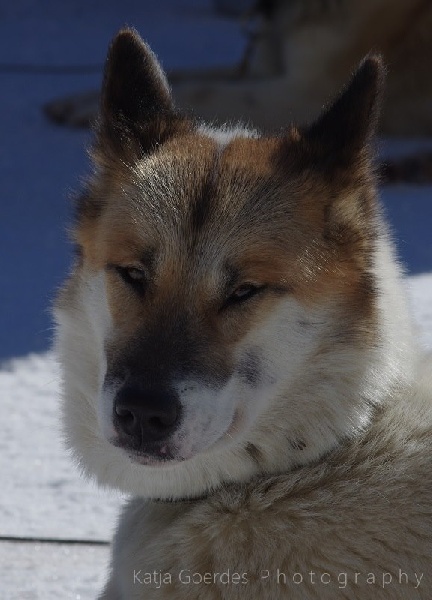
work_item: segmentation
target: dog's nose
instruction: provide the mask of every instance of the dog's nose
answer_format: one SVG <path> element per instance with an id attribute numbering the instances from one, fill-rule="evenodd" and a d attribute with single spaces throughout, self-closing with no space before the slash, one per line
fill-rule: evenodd
<path id="1" fill-rule="evenodd" d="M 181 406 L 178 398 L 174 391 L 163 389 L 144 389 L 135 385 L 125 385 L 117 394 L 114 407 L 114 424 L 121 435 L 125 435 L 135 449 L 144 449 L 147 443 L 158 442 L 167 438 L 177 428 L 180 418 Z"/>

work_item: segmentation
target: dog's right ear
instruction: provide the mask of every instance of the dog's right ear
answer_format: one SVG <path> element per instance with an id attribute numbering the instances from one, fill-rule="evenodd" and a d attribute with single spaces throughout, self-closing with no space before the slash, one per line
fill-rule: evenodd
<path id="1" fill-rule="evenodd" d="M 172 98 L 167 80 L 155 55 L 134 29 L 126 28 L 119 31 L 111 43 L 106 61 L 101 97 L 100 114 L 98 126 L 99 150 L 105 153 L 111 149 L 117 154 L 122 150 L 134 150 L 134 154 L 143 154 L 149 151 L 169 135 L 170 129 L 178 119 L 175 112 Z"/>
<path id="2" fill-rule="evenodd" d="M 173 104 L 167 80 L 155 55 L 135 30 L 128 28 L 119 31 L 111 43 L 106 61 L 102 90 L 101 107 L 102 117 L 134 123 L 148 120 L 159 113 L 173 110 Z"/>

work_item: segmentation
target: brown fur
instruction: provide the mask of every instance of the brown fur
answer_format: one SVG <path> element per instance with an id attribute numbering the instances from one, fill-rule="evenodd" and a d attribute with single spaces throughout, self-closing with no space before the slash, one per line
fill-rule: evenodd
<path id="1" fill-rule="evenodd" d="M 206 244 L 211 234 L 215 253 L 222 251 L 225 241 L 224 232 L 234 218 L 240 223 L 251 220 L 246 236 L 239 229 L 236 247 L 230 251 L 236 258 L 236 268 L 241 274 L 241 280 L 266 284 L 271 292 L 259 302 L 259 314 L 266 314 L 282 294 L 290 294 L 305 305 L 319 305 L 327 297 L 345 297 L 350 308 L 355 304 L 362 320 L 368 311 L 373 322 L 373 292 L 367 279 L 373 231 L 369 225 L 373 211 L 366 181 L 358 190 L 356 181 L 347 180 L 341 189 L 319 175 L 315 181 L 293 167 L 285 173 L 275 164 L 274 153 L 297 154 L 298 148 L 287 148 L 285 142 L 275 139 L 233 141 L 217 159 L 215 144 L 204 138 L 183 136 L 165 144 L 151 159 L 162 174 L 166 160 L 172 177 L 170 156 L 176 155 L 176 165 L 184 163 L 195 176 L 188 178 L 188 187 L 183 186 L 181 197 L 171 199 L 173 206 L 156 205 L 155 214 L 164 221 L 162 226 L 178 232 L 172 239 L 172 246 L 164 248 L 164 259 L 157 272 L 149 274 L 150 282 L 145 298 L 140 298 L 123 283 L 114 271 L 109 271 L 107 280 L 108 298 L 113 318 L 126 340 L 149 323 L 157 322 L 161 307 L 172 305 L 172 289 L 183 290 L 175 299 L 176 315 L 192 305 L 196 314 L 206 318 L 210 308 L 222 306 L 224 290 L 219 281 L 214 282 L 210 271 L 205 279 L 202 270 L 209 262 L 200 265 L 189 261 L 187 248 L 194 244 Z M 140 218 L 136 177 L 132 170 L 125 174 L 117 173 L 105 197 L 106 205 L 95 221 L 92 210 L 84 209 L 76 237 L 81 246 L 86 265 L 95 271 L 111 265 L 146 267 L 141 258 L 147 248 L 157 248 L 161 241 L 155 235 L 159 226 L 146 211 Z M 232 316 L 220 315 L 217 320 L 223 324 L 226 318 L 232 344 L 252 326 L 253 309 L 249 318 L 242 317 L 242 327 Z M 217 168 L 217 180 L 210 191 L 203 176 Z M 202 201 L 202 189 L 207 196 L 204 214 L 197 223 L 196 208 Z M 178 222 L 169 224 L 174 204 L 177 208 Z M 145 158 L 139 174 L 145 174 Z M 260 228 L 254 233 L 254 220 Z M 98 189 L 95 197 L 103 197 Z M 206 218 L 212 229 L 206 228 Z M 220 223 L 215 232 L 214 222 Z M 172 186 L 178 189 L 180 181 Z"/>

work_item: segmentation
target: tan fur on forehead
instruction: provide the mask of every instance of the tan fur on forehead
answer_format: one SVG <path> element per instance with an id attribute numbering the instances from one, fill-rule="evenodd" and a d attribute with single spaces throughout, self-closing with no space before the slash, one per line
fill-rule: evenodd
<path id="1" fill-rule="evenodd" d="M 246 169 L 255 176 L 266 176 L 275 175 L 275 154 L 279 151 L 281 143 L 281 139 L 276 137 L 269 137 L 253 138 L 242 137 L 235 138 L 227 145 L 222 154 L 221 159 L 222 164 L 232 169 Z"/>
<path id="2" fill-rule="evenodd" d="M 95 264 L 102 265 L 101 254 L 106 251 L 101 248 L 101 236 L 105 238 L 113 233 L 119 243 L 123 238 L 126 247 L 133 251 L 131 237 L 136 236 L 138 244 L 142 244 L 147 235 L 154 233 L 155 225 L 164 221 L 167 228 L 175 218 L 184 216 L 192 195 L 200 181 L 212 169 L 217 147 L 216 142 L 205 136 L 186 134 L 177 135 L 160 146 L 151 153 L 142 156 L 134 150 L 128 156 L 107 161 L 103 144 L 97 144 L 93 157 L 98 168 L 90 184 L 89 192 L 79 206 L 75 237 Z M 120 243 L 110 244 L 115 248 L 125 247 Z M 140 237 L 136 226 L 138 222 L 142 231 Z"/>
<path id="3" fill-rule="evenodd" d="M 93 193 L 104 198 L 105 206 L 97 217 L 83 213 L 75 235 L 93 269 L 102 269 L 108 264 L 134 264 L 148 246 L 163 246 L 165 259 L 157 276 L 161 291 L 174 286 L 173 273 L 182 271 L 187 280 L 197 267 L 198 255 L 207 272 L 221 267 L 222 262 L 213 263 L 211 257 L 234 256 L 244 276 L 251 281 L 285 287 L 303 304 L 311 305 L 323 302 L 328 297 L 348 297 L 368 312 L 372 311 L 373 286 L 363 283 L 370 280 L 369 268 L 374 236 L 374 203 L 373 190 L 369 180 L 359 186 L 357 175 L 332 182 L 310 168 L 303 170 L 298 167 L 298 135 L 289 140 L 278 138 L 235 138 L 223 147 L 207 135 L 187 133 L 168 140 L 158 150 L 128 166 L 121 162 L 118 170 L 111 171 L 96 182 Z"/>

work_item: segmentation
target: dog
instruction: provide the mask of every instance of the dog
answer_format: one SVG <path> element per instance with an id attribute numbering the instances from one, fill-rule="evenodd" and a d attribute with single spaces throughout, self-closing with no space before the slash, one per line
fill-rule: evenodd
<path id="1" fill-rule="evenodd" d="M 432 580 L 432 373 L 430 357 L 418 349 L 403 286 L 403 278 L 379 204 L 372 161 L 373 140 L 383 88 L 384 68 L 380 56 L 367 55 L 339 95 L 310 126 L 290 126 L 276 137 L 238 125 L 218 127 L 191 120 L 176 110 L 167 81 L 154 54 L 133 29 L 123 29 L 115 36 L 108 53 L 92 158 L 94 170 L 77 202 L 73 236 L 77 250 L 75 265 L 56 302 L 57 350 L 62 368 L 64 435 L 83 473 L 132 496 L 122 513 L 113 544 L 111 572 L 100 600 L 203 599 L 430 599 Z"/>

